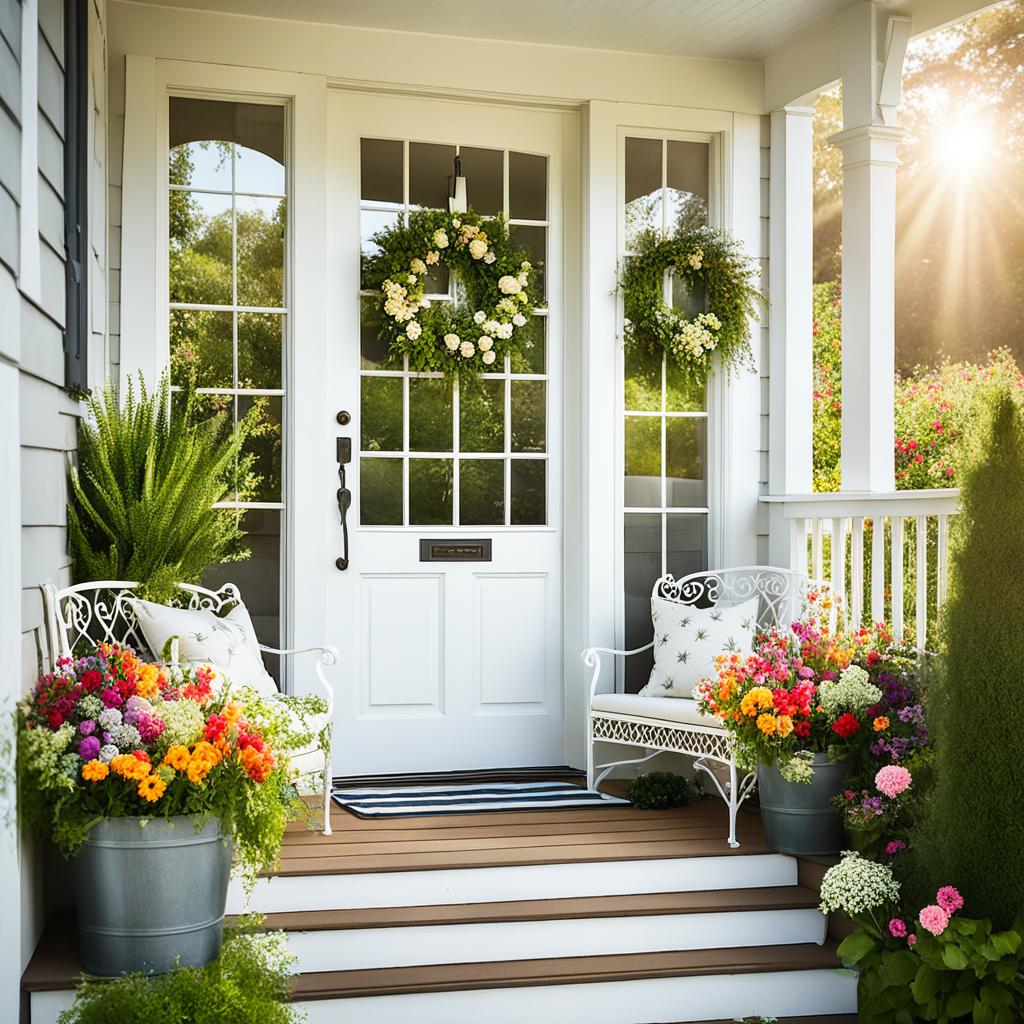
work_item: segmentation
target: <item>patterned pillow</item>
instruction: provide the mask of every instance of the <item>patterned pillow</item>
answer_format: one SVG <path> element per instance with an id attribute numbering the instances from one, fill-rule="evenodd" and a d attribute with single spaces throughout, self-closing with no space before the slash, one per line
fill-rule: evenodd
<path id="1" fill-rule="evenodd" d="M 220 618 L 211 611 L 176 608 L 136 599 L 130 602 L 149 648 L 159 656 L 170 638 L 178 637 L 178 662 L 191 665 L 208 664 L 223 674 L 233 686 L 249 686 L 266 696 L 277 696 L 277 685 L 266 670 L 248 611 L 241 602 Z"/>
<path id="2" fill-rule="evenodd" d="M 714 657 L 725 652 L 734 652 L 746 656 L 751 652 L 756 628 L 757 597 L 736 606 L 720 608 L 699 608 L 652 596 L 652 619 L 654 630 L 654 665 L 648 683 L 640 692 L 642 696 L 692 698 L 696 684 L 702 679 L 715 676 Z"/>

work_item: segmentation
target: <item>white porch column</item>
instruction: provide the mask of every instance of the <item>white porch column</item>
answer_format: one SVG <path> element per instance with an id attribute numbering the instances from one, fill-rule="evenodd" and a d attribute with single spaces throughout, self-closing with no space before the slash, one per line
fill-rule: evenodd
<path id="1" fill-rule="evenodd" d="M 842 490 L 886 492 L 894 491 L 894 367 L 895 183 L 898 144 L 903 132 L 894 126 L 904 52 L 909 34 L 908 19 L 888 18 L 873 3 L 863 3 L 845 12 L 840 19 L 844 130 L 831 138 L 843 153 L 842 364 Z"/>
<path id="2" fill-rule="evenodd" d="M 813 375 L 812 342 L 813 220 L 813 106 L 795 105 L 771 112 L 769 296 L 769 492 L 774 495 L 810 493 L 812 486 L 812 397 Z M 806 531 L 801 520 L 784 520 L 782 505 L 770 505 L 769 556 L 773 564 L 806 570 Z"/>

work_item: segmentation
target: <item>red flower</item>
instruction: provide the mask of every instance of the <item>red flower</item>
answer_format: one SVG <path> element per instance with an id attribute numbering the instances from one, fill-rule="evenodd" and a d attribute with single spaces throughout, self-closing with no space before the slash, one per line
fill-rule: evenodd
<path id="1" fill-rule="evenodd" d="M 238 746 L 242 749 L 251 747 L 257 751 L 262 752 L 264 748 L 264 744 L 262 740 L 258 735 L 251 733 L 242 733 L 238 739 Z"/>
<path id="2" fill-rule="evenodd" d="M 208 719 L 204 730 L 206 739 L 211 742 L 215 741 L 220 736 L 221 736 L 227 727 L 227 720 L 224 716 L 216 714 L 211 714 Z"/>
<path id="3" fill-rule="evenodd" d="M 880 657 L 879 653 L 875 651 L 869 651 L 866 657 L 866 663 L 869 667 L 873 667 L 878 664 Z"/>
<path id="4" fill-rule="evenodd" d="M 832 726 L 832 730 L 841 737 L 847 738 L 852 736 L 860 729 L 861 725 L 857 717 L 850 713 L 844 713 Z"/>
<path id="5" fill-rule="evenodd" d="M 133 751 L 133 756 L 140 761 L 147 763 L 151 762 L 150 756 L 143 750 L 139 749 Z"/>
<path id="6" fill-rule="evenodd" d="M 47 721 L 51 729 L 56 730 L 60 728 L 64 721 L 64 717 L 58 710 L 52 710 L 47 717 Z"/>
<path id="7" fill-rule="evenodd" d="M 106 688 L 100 695 L 101 701 L 108 707 L 112 707 L 116 708 L 121 706 L 125 701 L 115 688 Z"/>
<path id="8" fill-rule="evenodd" d="M 811 724 L 807 719 L 794 723 L 794 734 L 801 738 L 805 738 L 810 735 L 811 729 Z"/>
<path id="9" fill-rule="evenodd" d="M 98 670 L 86 670 L 81 676 L 81 684 L 83 688 L 89 692 L 94 692 L 101 688 L 103 680 L 102 675 Z"/>

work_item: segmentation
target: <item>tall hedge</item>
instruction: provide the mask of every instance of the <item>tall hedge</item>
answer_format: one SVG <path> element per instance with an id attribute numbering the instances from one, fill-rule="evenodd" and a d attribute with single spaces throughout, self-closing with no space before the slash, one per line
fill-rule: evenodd
<path id="1" fill-rule="evenodd" d="M 1024 908 L 1024 418 L 1008 394 L 997 398 L 977 456 L 962 484 L 960 514 L 953 521 L 950 590 L 941 625 L 946 656 L 929 690 L 930 717 L 937 743 L 936 786 L 914 857 L 919 872 L 930 879 L 930 890 L 943 883 L 957 886 L 966 898 L 965 914 L 988 918 L 1006 928 Z"/>

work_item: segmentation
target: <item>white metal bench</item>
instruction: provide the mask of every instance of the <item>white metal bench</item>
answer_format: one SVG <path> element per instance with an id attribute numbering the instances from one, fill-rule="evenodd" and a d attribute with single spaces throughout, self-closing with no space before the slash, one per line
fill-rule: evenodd
<path id="1" fill-rule="evenodd" d="M 717 719 L 700 714 L 696 701 L 690 698 L 650 697 L 619 692 L 598 693 L 603 655 L 626 658 L 653 649 L 653 641 L 632 651 L 592 647 L 581 652 L 584 664 L 592 670 L 588 708 L 588 786 L 594 788 L 617 767 L 643 763 L 664 752 L 678 753 L 695 757 L 694 767 L 708 776 L 729 809 L 729 846 L 737 848 L 736 819 L 739 807 L 754 789 L 757 774 L 750 772 L 739 778 L 732 739 Z M 702 571 L 676 580 L 671 574 L 656 580 L 651 595 L 692 608 L 721 609 L 757 599 L 755 634 L 775 628 L 785 630 L 805 613 L 811 594 L 827 592 L 828 586 L 791 570 L 764 566 L 750 566 L 731 569 Z M 642 748 L 646 753 L 641 757 L 595 764 L 595 743 Z M 716 767 L 729 777 L 720 780 Z"/>
<path id="2" fill-rule="evenodd" d="M 150 652 L 131 604 L 138 584 L 130 581 L 97 581 L 77 584 L 61 589 L 48 585 L 43 586 L 49 636 L 49 650 L 53 659 L 64 656 L 71 657 L 82 644 L 114 643 L 132 648 L 139 656 L 158 660 L 161 652 Z M 330 818 L 332 767 L 330 740 L 325 745 L 295 752 L 291 756 L 293 774 L 297 781 L 312 780 L 314 789 L 323 786 L 323 833 L 331 834 Z M 327 704 L 326 723 L 333 721 L 333 690 L 324 673 L 324 667 L 337 663 L 338 653 L 334 647 L 326 645 L 295 649 L 278 649 L 260 644 L 261 652 L 282 657 L 315 654 L 314 679 Z M 181 607 L 218 613 L 242 600 L 236 585 L 229 583 L 214 591 L 199 586 L 181 583 L 177 586 L 182 592 Z M 172 662 L 177 660 L 176 649 L 172 654 Z"/>

